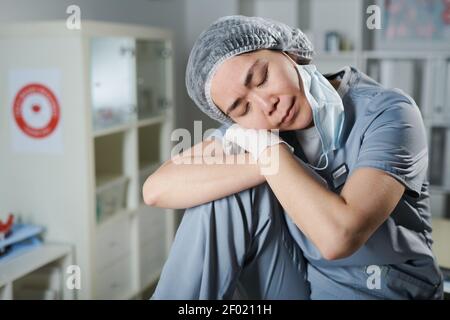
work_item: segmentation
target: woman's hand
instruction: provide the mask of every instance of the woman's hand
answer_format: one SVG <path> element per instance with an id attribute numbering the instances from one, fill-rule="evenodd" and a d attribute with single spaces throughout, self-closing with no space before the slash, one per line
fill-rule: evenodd
<path id="1" fill-rule="evenodd" d="M 250 129 L 244 128 L 237 124 L 234 124 L 226 130 L 223 140 L 223 149 L 226 154 L 234 154 L 242 152 L 242 150 L 247 150 L 256 162 L 266 148 L 282 143 L 286 144 L 291 152 L 293 152 L 294 148 L 280 138 L 277 131 L 272 131 L 264 129 Z"/>

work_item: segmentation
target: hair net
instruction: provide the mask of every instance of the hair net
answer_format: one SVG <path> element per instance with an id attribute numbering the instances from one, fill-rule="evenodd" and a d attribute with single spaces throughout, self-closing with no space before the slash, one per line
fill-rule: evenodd
<path id="1" fill-rule="evenodd" d="M 203 112 L 212 118 L 222 123 L 233 123 L 232 119 L 219 109 L 213 102 L 210 94 L 211 80 L 219 65 L 227 59 L 239 54 L 260 49 L 274 49 L 287 52 L 294 55 L 299 60 L 311 61 L 313 54 L 313 47 L 310 41 L 300 29 L 290 27 L 283 23 L 266 18 L 241 16 L 235 15 L 220 18 L 202 32 L 192 48 L 187 65 L 186 74 L 186 86 L 189 95 Z"/>

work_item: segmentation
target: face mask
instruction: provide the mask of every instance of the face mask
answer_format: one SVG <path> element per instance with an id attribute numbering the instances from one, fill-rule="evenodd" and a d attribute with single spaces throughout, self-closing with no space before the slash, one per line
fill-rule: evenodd
<path id="1" fill-rule="evenodd" d="M 322 162 L 323 157 L 325 157 L 325 164 L 323 167 L 310 166 L 317 170 L 323 170 L 327 168 L 328 164 L 328 153 L 340 147 L 340 141 L 344 120 L 344 109 L 341 97 L 325 77 L 318 72 L 315 65 L 299 65 L 292 60 L 288 55 L 283 52 L 294 64 L 299 75 L 302 80 L 305 95 L 312 109 L 313 115 L 313 120 L 320 137 L 322 145 L 322 152 L 318 164 L 319 166 Z"/>

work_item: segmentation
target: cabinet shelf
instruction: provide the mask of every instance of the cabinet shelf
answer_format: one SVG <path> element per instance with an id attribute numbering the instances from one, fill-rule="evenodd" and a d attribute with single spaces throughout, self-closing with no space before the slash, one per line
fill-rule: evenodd
<path id="1" fill-rule="evenodd" d="M 96 138 L 114 134 L 124 132 L 131 129 L 138 127 L 138 128 L 142 127 L 149 126 L 156 124 L 163 124 L 167 120 L 167 116 L 166 112 L 161 114 L 141 119 L 137 121 L 131 121 L 126 123 L 113 126 L 99 129 L 95 129 L 93 133 L 93 137 Z"/>
<path id="2" fill-rule="evenodd" d="M 106 128 L 98 129 L 95 130 L 93 134 L 93 137 L 96 138 L 114 134 L 124 132 L 132 128 L 133 128 L 134 125 L 131 123 L 125 123 L 127 124 L 122 124 Z"/>
<path id="3" fill-rule="evenodd" d="M 158 161 L 153 161 L 155 162 L 140 162 L 139 165 L 139 171 L 141 172 L 146 171 L 144 172 L 152 171 L 156 170 L 162 163 Z"/>
<path id="4" fill-rule="evenodd" d="M 120 131 L 112 134 L 99 136 L 94 139 L 95 171 L 96 182 L 100 177 L 100 182 L 104 179 L 110 179 L 115 177 L 124 176 L 124 158 L 126 155 L 124 151 L 125 149 L 125 132 Z"/>
<path id="5" fill-rule="evenodd" d="M 144 118 L 138 121 L 137 125 L 139 128 L 156 124 L 163 124 L 166 119 L 167 115 L 165 114 L 160 114 L 162 115 L 151 116 L 153 117 Z"/>
<path id="6" fill-rule="evenodd" d="M 323 59 L 340 59 L 345 60 L 354 59 L 356 58 L 358 53 L 354 51 L 345 51 L 331 52 L 322 51 L 322 52 L 317 52 L 314 58 Z"/>
<path id="7" fill-rule="evenodd" d="M 128 217 L 131 217 L 136 213 L 135 210 L 127 209 L 129 208 L 125 208 L 120 210 L 119 210 L 109 217 L 97 223 L 96 226 L 97 227 L 96 232 L 100 232 L 103 228 L 105 228 L 109 225 L 115 223 L 115 222 Z"/>
<path id="8" fill-rule="evenodd" d="M 449 56 L 449 53 L 444 51 L 442 52 L 418 51 L 416 50 L 387 50 L 383 51 L 379 50 L 380 51 L 374 50 L 366 50 L 361 52 L 364 59 L 412 59 L 416 60 L 431 59 L 441 59 Z"/>
<path id="9" fill-rule="evenodd" d="M 119 180 L 125 176 L 117 175 L 101 175 L 96 178 L 96 189 L 97 191 L 102 190 L 106 187 L 112 182 Z"/>
<path id="10" fill-rule="evenodd" d="M 127 207 L 127 196 L 128 192 L 129 178 L 127 177 L 103 176 L 101 182 L 96 189 L 96 212 L 97 222 L 101 222 L 115 215 L 119 212 L 125 210 Z"/>
<path id="11" fill-rule="evenodd" d="M 142 169 L 152 164 L 159 163 L 162 161 L 161 153 L 162 151 L 162 145 L 163 141 L 161 141 L 162 123 L 158 122 L 149 124 L 145 125 L 138 128 L 138 142 L 139 152 L 138 157 L 139 169 Z"/>

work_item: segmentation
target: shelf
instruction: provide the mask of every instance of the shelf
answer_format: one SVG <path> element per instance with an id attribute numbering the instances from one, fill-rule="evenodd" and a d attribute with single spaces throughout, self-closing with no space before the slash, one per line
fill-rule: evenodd
<path id="1" fill-rule="evenodd" d="M 152 116 L 152 117 L 142 119 L 137 121 L 137 127 L 141 127 L 148 126 L 156 124 L 163 124 L 166 119 L 167 116 L 164 112 L 164 114 Z"/>
<path id="2" fill-rule="evenodd" d="M 141 172 L 146 171 L 144 172 L 152 171 L 156 170 L 158 167 L 162 165 L 162 163 L 160 162 L 140 162 L 139 165 L 139 171 Z"/>
<path id="3" fill-rule="evenodd" d="M 334 52 L 330 52 L 322 51 L 324 52 L 320 52 L 316 53 L 313 59 L 341 59 L 346 60 L 351 59 L 355 59 L 358 57 L 358 53 L 355 51 L 344 51 Z"/>
<path id="4" fill-rule="evenodd" d="M 97 137 L 94 142 L 95 160 L 95 174 L 96 180 L 100 177 L 105 177 L 124 176 L 124 166 L 125 134 L 124 132 L 116 132 L 116 133 Z"/>
<path id="5" fill-rule="evenodd" d="M 17 280 L 17 279 L 54 261 L 65 257 L 71 254 L 71 247 L 67 245 L 48 244 L 44 244 L 36 248 L 26 252 L 12 259 L 0 264 L 0 287 L 10 282 Z"/>
<path id="6" fill-rule="evenodd" d="M 120 210 L 113 214 L 109 217 L 99 222 L 97 222 L 97 226 L 98 230 L 99 230 L 106 227 L 110 224 L 115 222 L 115 221 L 123 219 L 134 216 L 135 214 L 135 210 L 127 209 L 129 208 L 125 208 Z"/>
<path id="7" fill-rule="evenodd" d="M 111 175 L 103 175 L 105 176 L 101 176 L 97 177 L 97 181 L 96 192 L 101 192 L 105 190 L 118 184 L 126 183 L 129 179 L 129 178 L 125 176 Z"/>
<path id="8" fill-rule="evenodd" d="M 313 59 L 350 59 L 361 58 L 367 60 L 416 60 L 439 59 L 444 60 L 450 58 L 450 52 L 448 51 L 437 52 L 417 51 L 411 50 L 407 51 L 393 50 L 365 50 L 359 51 L 356 50 L 352 51 L 344 51 L 330 52 L 324 51 L 316 52 Z"/>
<path id="9" fill-rule="evenodd" d="M 92 37 L 89 42 L 90 46 L 90 69 L 91 105 L 93 125 L 96 131 L 101 135 L 126 129 L 128 123 L 134 115 L 132 112 L 136 103 L 135 92 L 135 63 L 134 59 L 135 39 L 131 37 Z"/>
<path id="10" fill-rule="evenodd" d="M 409 50 L 366 50 L 361 52 L 363 58 L 368 59 L 437 59 L 435 58 L 441 59 L 445 59 L 446 57 L 450 57 L 450 52 L 436 52 Z"/>
<path id="11" fill-rule="evenodd" d="M 162 158 L 161 153 L 162 123 L 155 123 L 155 124 L 143 126 L 138 129 L 138 145 L 139 151 L 138 160 L 140 169 L 147 165 L 161 162 Z"/>
<path id="12" fill-rule="evenodd" d="M 166 121 L 167 117 L 167 113 L 161 113 L 161 114 L 131 122 L 127 122 L 127 123 L 95 130 L 92 137 L 96 138 L 114 134 L 124 132 L 131 129 L 154 125 L 157 124 L 162 124 Z"/>
<path id="13" fill-rule="evenodd" d="M 167 63 L 172 55 L 172 51 L 167 42 L 159 40 L 153 41 L 137 39 L 136 42 L 135 59 L 136 65 L 136 83 L 137 107 L 138 120 L 143 119 L 157 117 L 164 112 L 165 108 L 171 105 L 171 99 L 169 99 L 167 83 L 168 76 L 167 69 Z"/>
<path id="14" fill-rule="evenodd" d="M 129 192 L 129 184 L 130 178 L 123 176 L 119 177 L 111 176 L 105 176 L 101 177 L 101 181 L 96 189 L 96 218 L 98 223 L 101 223 L 106 220 L 115 215 L 119 212 L 127 208 L 127 196 Z"/>
<path id="15" fill-rule="evenodd" d="M 94 131 L 93 137 L 96 138 L 114 134 L 124 132 L 134 127 L 134 124 L 132 123 L 125 123 L 127 124 L 122 124 L 115 126 L 110 127 L 102 129 L 98 129 Z"/>
<path id="16" fill-rule="evenodd" d="M 112 182 L 119 180 L 119 179 L 124 176 L 118 175 L 103 175 L 96 177 L 96 190 L 101 189 Z"/>

